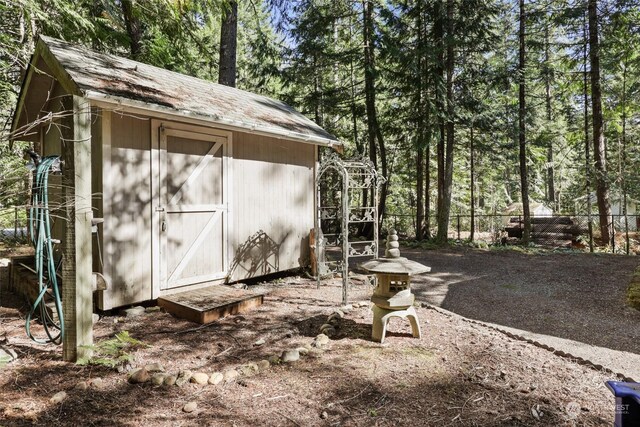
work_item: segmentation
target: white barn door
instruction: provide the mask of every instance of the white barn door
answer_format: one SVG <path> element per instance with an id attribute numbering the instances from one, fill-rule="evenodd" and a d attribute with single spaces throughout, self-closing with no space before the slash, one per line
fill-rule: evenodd
<path id="1" fill-rule="evenodd" d="M 156 209 L 159 213 L 159 244 L 160 290 L 167 290 L 226 278 L 228 268 L 227 251 L 228 208 L 227 174 L 228 142 L 227 137 L 161 127 L 159 131 L 159 203 Z"/>

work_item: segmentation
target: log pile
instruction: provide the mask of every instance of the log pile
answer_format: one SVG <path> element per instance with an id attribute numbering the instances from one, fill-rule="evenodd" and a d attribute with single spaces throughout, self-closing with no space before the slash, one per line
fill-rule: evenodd
<path id="1" fill-rule="evenodd" d="M 531 236 L 531 241 L 542 246 L 557 247 L 570 247 L 575 244 L 578 236 L 585 231 L 568 216 L 555 216 L 553 217 L 535 217 L 531 218 L 532 225 Z M 522 238 L 524 225 L 523 217 L 512 217 L 505 229 L 510 237 Z"/>

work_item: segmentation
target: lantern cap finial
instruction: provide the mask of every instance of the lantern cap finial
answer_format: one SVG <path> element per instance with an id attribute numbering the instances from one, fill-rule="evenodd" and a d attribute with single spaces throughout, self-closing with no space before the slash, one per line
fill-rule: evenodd
<path id="1" fill-rule="evenodd" d="M 397 232 L 394 228 L 389 229 L 386 244 L 385 254 L 385 258 L 400 258 L 400 252 Z"/>

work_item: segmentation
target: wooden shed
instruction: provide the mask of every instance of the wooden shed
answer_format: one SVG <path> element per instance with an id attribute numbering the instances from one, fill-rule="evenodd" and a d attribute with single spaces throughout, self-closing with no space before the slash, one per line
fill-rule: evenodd
<path id="1" fill-rule="evenodd" d="M 54 229 L 63 242 L 65 261 L 63 282 L 87 280 L 87 272 L 101 271 L 108 281 L 108 289 L 100 292 L 98 306 L 102 310 L 154 299 L 175 292 L 297 268 L 307 261 L 309 247 L 305 240 L 314 224 L 315 178 L 319 146 L 341 148 L 340 142 L 313 122 L 280 101 L 64 42 L 41 36 L 26 73 L 13 122 L 14 139 L 34 141 L 44 155 L 62 154 L 65 168 L 58 191 L 64 199 L 60 214 L 68 221 L 58 221 Z M 104 218 L 97 236 L 91 236 L 91 218 Z M 79 310 L 87 291 L 77 291 L 72 302 Z"/>

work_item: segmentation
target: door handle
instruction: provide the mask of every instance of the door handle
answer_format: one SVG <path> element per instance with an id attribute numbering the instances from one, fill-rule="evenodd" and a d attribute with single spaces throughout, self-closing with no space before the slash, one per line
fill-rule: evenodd
<path id="1" fill-rule="evenodd" d="M 161 224 L 161 230 L 162 232 L 166 232 L 167 226 L 167 225 L 166 221 L 163 220 Z"/>

